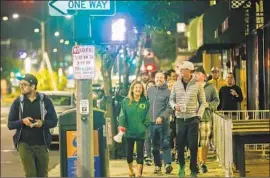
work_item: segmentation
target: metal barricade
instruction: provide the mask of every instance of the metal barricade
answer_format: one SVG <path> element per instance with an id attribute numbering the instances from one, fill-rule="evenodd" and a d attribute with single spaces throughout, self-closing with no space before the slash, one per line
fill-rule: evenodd
<path id="1" fill-rule="evenodd" d="M 270 119 L 270 111 L 268 110 L 239 110 L 237 111 L 217 111 L 216 113 L 220 115 L 220 116 L 224 116 L 232 120 L 255 120 Z M 245 149 L 246 151 L 255 152 L 259 152 L 263 158 L 268 158 L 268 157 L 270 150 L 269 144 L 247 144 L 245 145 Z"/>
<path id="2" fill-rule="evenodd" d="M 223 115 L 233 120 L 257 120 L 266 119 L 270 119 L 270 111 L 268 110 L 240 110 L 236 111 L 217 111 L 216 113 Z"/>
<path id="3" fill-rule="evenodd" d="M 216 152 L 217 160 L 222 168 L 225 172 L 225 176 L 228 177 L 232 177 L 233 156 L 232 143 L 232 120 L 223 115 L 221 115 L 218 113 L 213 113 L 214 135 L 214 143 Z"/>

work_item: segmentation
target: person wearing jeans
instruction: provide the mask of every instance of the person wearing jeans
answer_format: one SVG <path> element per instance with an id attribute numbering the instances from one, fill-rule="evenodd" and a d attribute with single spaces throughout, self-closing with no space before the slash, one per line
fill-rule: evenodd
<path id="1" fill-rule="evenodd" d="M 196 82 L 195 76 L 193 75 L 194 67 L 192 63 L 188 61 L 184 61 L 180 68 L 182 79 L 178 80 L 173 87 L 171 92 L 170 99 L 170 104 L 173 109 L 174 107 L 176 118 L 176 125 L 177 137 L 176 135 L 177 142 L 177 146 L 179 166 L 179 170 L 178 174 L 180 178 L 185 176 L 185 166 L 184 151 L 186 145 L 189 148 L 191 156 L 190 157 L 190 164 L 191 176 L 196 177 L 198 172 L 197 165 L 198 138 L 199 126 L 199 122 L 203 115 L 206 105 L 206 100 L 204 91 L 203 87 L 200 83 Z"/>
<path id="2" fill-rule="evenodd" d="M 151 136 L 152 140 L 153 154 L 154 159 L 155 167 L 154 173 L 158 174 L 161 173 L 162 161 L 162 159 L 163 158 L 164 163 L 165 167 L 165 173 L 168 174 L 172 171 L 171 162 L 172 162 L 171 153 L 170 143 L 169 130 L 169 125 L 168 121 L 166 121 L 162 124 L 158 124 L 152 123 L 150 127 Z M 162 156 L 162 158 L 161 159 L 161 151 L 163 152 Z"/>
<path id="3" fill-rule="evenodd" d="M 151 135 L 150 129 L 147 129 L 146 133 L 145 148 L 145 157 L 144 155 L 145 159 L 146 165 L 151 166 L 153 161 L 152 160 L 152 150 Z M 151 87 L 155 85 L 155 82 L 153 80 L 149 80 L 146 84 L 146 90 L 145 94 L 147 95 L 147 90 Z"/>
<path id="4" fill-rule="evenodd" d="M 150 105 L 149 116 L 150 114 L 151 122 L 150 129 L 152 142 L 153 152 L 155 167 L 154 173 L 157 174 L 161 173 L 162 162 L 161 161 L 161 150 L 163 153 L 163 157 L 165 168 L 165 173 L 169 174 L 172 170 L 171 161 L 171 153 L 169 131 L 169 123 L 168 119 L 171 112 L 172 111 L 169 105 L 170 90 L 168 88 L 165 82 L 166 76 L 164 72 L 158 71 L 155 76 L 155 86 L 149 88 L 147 92 L 147 98 L 149 99 Z"/>

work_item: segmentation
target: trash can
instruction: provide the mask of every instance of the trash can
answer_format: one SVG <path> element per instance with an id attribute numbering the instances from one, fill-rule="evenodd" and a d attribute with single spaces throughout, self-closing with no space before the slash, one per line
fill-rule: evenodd
<path id="1" fill-rule="evenodd" d="M 76 177 L 76 173 L 77 149 L 77 141 L 76 136 L 77 138 L 76 123 L 76 108 L 63 112 L 59 117 L 59 141 L 60 161 L 61 177 Z M 106 162 L 107 151 L 106 140 L 106 135 L 104 135 L 105 124 L 104 111 L 97 109 L 93 109 L 94 129 L 94 170 L 95 168 L 94 175 L 96 177 L 107 177 L 107 168 L 108 164 Z"/>

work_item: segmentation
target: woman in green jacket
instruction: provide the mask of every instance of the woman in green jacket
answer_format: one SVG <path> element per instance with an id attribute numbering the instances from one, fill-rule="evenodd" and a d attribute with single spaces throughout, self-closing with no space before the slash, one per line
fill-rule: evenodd
<path id="1" fill-rule="evenodd" d="M 119 130 L 126 130 L 125 134 L 127 146 L 127 160 L 129 171 L 129 176 L 135 177 L 133 169 L 133 157 L 134 145 L 136 141 L 137 159 L 137 177 L 140 177 L 142 175 L 143 165 L 143 154 L 144 148 L 145 134 L 146 130 L 150 124 L 150 121 L 147 115 L 149 108 L 149 103 L 144 95 L 144 88 L 141 82 L 135 81 L 131 86 L 128 95 L 123 101 L 121 111 L 119 117 Z"/>

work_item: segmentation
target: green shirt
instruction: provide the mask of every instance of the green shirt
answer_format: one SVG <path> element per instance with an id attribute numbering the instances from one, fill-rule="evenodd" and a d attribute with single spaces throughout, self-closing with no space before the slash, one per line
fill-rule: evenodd
<path id="1" fill-rule="evenodd" d="M 139 102 L 133 101 L 129 105 L 130 101 L 130 99 L 129 98 L 125 98 L 122 103 L 122 106 L 121 111 L 119 117 L 119 126 L 125 127 L 126 129 L 125 137 L 130 138 L 134 138 L 145 139 L 145 133 L 150 124 L 150 120 L 148 116 L 149 104 L 149 103 L 144 96 L 143 98 L 140 98 Z"/>

